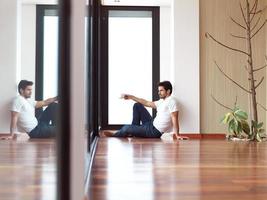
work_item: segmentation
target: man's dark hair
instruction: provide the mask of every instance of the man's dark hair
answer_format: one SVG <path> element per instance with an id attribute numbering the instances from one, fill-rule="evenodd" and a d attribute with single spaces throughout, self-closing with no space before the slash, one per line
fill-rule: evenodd
<path id="1" fill-rule="evenodd" d="M 31 81 L 25 80 L 21 80 L 18 85 L 18 91 L 21 95 L 20 89 L 25 90 L 26 87 L 28 86 L 32 86 L 33 84 L 33 82 Z"/>
<path id="2" fill-rule="evenodd" d="M 172 84 L 168 81 L 164 81 L 159 83 L 158 82 L 158 86 L 161 86 L 165 88 L 163 89 L 167 90 L 165 91 L 170 90 L 170 95 L 172 92 Z"/>

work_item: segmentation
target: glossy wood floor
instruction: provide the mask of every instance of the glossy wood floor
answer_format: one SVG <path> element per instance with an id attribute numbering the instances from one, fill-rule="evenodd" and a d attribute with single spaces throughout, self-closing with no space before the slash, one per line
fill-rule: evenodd
<path id="1" fill-rule="evenodd" d="M 30 140 L 14 141 L 0 140 L 0 200 L 56 200 L 56 169 L 55 146 L 55 141 L 48 139 L 46 140 L 43 139 L 39 140 Z"/>
<path id="2" fill-rule="evenodd" d="M 92 171 L 92 177 L 89 189 L 89 200 L 198 200 L 262 200 L 267 198 L 267 142 L 259 143 L 231 142 L 223 140 L 192 140 L 166 143 L 158 139 L 133 139 L 101 138 L 98 145 Z"/>

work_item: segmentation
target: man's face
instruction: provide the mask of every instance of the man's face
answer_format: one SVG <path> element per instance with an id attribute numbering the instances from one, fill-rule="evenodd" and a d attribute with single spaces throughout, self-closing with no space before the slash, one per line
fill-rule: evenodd
<path id="1" fill-rule="evenodd" d="M 32 93 L 32 86 L 27 86 L 24 90 L 22 89 L 19 91 L 21 92 L 21 96 L 23 96 L 25 98 L 30 98 Z"/>
<path id="2" fill-rule="evenodd" d="M 169 96 L 169 89 L 168 91 L 164 89 L 164 87 L 163 86 L 159 86 L 158 89 L 158 94 L 160 98 L 160 99 L 164 99 Z"/>

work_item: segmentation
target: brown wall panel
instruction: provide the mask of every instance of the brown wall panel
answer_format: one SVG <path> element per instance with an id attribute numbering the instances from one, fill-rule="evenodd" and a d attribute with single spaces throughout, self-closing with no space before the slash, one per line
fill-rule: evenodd
<path id="1" fill-rule="evenodd" d="M 229 34 L 244 35 L 245 33 L 243 29 L 233 23 L 230 19 L 230 15 L 239 22 L 243 23 L 239 5 L 239 0 L 200 0 L 200 71 L 201 81 L 200 85 L 201 99 L 201 133 L 222 133 L 227 131 L 226 126 L 220 124 L 219 121 L 227 110 L 218 105 L 212 100 L 211 95 L 212 94 L 221 102 L 230 107 L 233 107 L 236 96 L 238 97 L 238 105 L 245 110 L 249 112 L 249 98 L 246 92 L 245 92 L 224 77 L 214 64 L 214 60 L 216 60 L 223 70 L 230 76 L 245 87 L 248 88 L 247 73 L 244 67 L 246 63 L 246 56 L 243 55 L 237 52 L 233 52 L 220 46 L 212 41 L 211 39 L 207 40 L 205 37 L 205 32 L 208 32 L 222 42 L 230 46 L 241 49 L 246 49 L 246 44 L 245 40 L 234 38 Z M 253 49 L 255 66 L 261 66 L 265 64 L 266 46 L 266 29 L 264 29 L 254 38 Z M 266 105 L 266 78 L 263 83 L 257 90 L 257 99 L 261 104 Z M 259 108 L 259 120 L 266 122 L 266 112 Z M 258 81 L 264 75 L 266 75 L 266 71 L 264 70 L 257 73 L 256 78 Z M 258 0 L 261 7 L 265 6 L 267 1 L 263 0 Z M 265 15 L 262 20 L 267 16 Z"/>

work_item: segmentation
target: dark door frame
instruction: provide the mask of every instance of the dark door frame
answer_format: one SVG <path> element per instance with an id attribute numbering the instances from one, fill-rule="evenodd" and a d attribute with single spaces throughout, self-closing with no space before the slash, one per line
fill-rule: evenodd
<path id="1" fill-rule="evenodd" d="M 101 52 L 100 69 L 100 102 L 100 126 L 102 130 L 106 130 L 119 129 L 122 125 L 116 124 L 118 125 L 112 125 L 108 124 L 108 64 L 108 11 L 113 10 L 141 11 L 152 11 L 152 97 L 154 102 L 158 98 L 157 89 L 157 85 L 160 79 L 160 11 L 159 7 L 135 6 L 101 6 L 101 37 L 100 48 Z M 155 110 L 153 110 L 153 116 L 155 116 Z"/>

